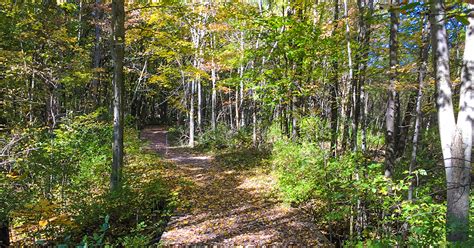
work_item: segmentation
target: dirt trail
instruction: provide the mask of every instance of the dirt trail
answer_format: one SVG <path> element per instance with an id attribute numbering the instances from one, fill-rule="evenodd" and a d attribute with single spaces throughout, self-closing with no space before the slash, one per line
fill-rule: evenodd
<path id="1" fill-rule="evenodd" d="M 274 181 L 270 175 L 257 169 L 233 169 L 217 163 L 213 157 L 195 154 L 188 149 L 168 146 L 165 128 L 150 127 L 142 131 L 142 137 L 150 142 L 150 148 L 161 154 L 176 165 L 168 174 L 172 174 L 175 178 L 184 182 L 179 197 L 182 202 L 168 224 L 160 242 L 164 247 L 215 246 L 256 246 L 269 245 L 302 247 L 307 246 L 330 247 L 329 243 L 312 222 L 310 217 L 301 210 L 288 207 L 267 195 L 271 190 L 271 186 Z"/>

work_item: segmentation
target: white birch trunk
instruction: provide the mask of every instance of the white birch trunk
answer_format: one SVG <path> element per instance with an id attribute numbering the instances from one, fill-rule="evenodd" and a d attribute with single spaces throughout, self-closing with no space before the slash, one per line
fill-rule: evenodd
<path id="1" fill-rule="evenodd" d="M 472 64 L 474 20 L 472 16 L 469 19 L 469 26 L 467 27 L 465 48 L 461 82 L 460 103 L 460 109 L 457 126 L 455 119 L 452 97 L 452 92 L 450 79 L 449 58 L 449 51 L 445 21 L 446 16 L 444 0 L 434 0 L 431 2 L 432 20 L 432 37 L 433 49 L 435 54 L 434 58 L 435 72 L 437 87 L 437 102 L 439 131 L 446 175 L 447 195 L 447 240 L 453 242 L 461 242 L 468 239 L 469 223 L 469 200 L 471 156 L 472 142 L 472 110 L 473 103 L 472 74 L 474 71 Z"/>

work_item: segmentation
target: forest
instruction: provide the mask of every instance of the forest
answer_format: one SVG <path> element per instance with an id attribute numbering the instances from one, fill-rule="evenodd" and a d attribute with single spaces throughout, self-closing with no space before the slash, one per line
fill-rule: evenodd
<path id="1" fill-rule="evenodd" d="M 0 5 L 0 237 L 0 247 L 370 247 L 474 247 L 474 206 L 471 200 L 472 156 L 474 131 L 474 0 L 34 0 L 1 0 Z"/>

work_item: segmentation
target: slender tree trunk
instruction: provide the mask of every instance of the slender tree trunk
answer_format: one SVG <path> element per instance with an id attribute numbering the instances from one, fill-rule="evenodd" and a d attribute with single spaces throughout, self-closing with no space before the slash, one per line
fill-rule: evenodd
<path id="1" fill-rule="evenodd" d="M 351 124 L 352 129 L 351 136 L 351 146 L 350 146 L 352 151 L 357 151 L 358 149 L 358 138 L 359 126 L 359 122 L 361 107 L 361 85 L 359 80 L 358 79 L 360 75 L 358 74 L 360 70 L 356 70 L 356 74 L 352 80 L 352 102 L 353 108 Z M 355 60 L 358 61 L 360 60 L 360 56 L 358 55 L 357 55 Z"/>
<path id="2" fill-rule="evenodd" d="M 398 0 L 392 0 L 390 12 L 390 38 L 389 42 L 390 52 L 389 61 L 390 71 L 389 78 L 390 76 L 389 85 L 386 115 L 386 143 L 385 166 L 385 175 L 388 179 L 392 177 L 394 164 L 395 162 L 396 150 L 397 122 L 398 115 L 397 114 L 397 103 L 398 95 L 395 86 L 397 78 L 398 54 L 398 43 L 397 38 L 399 21 L 398 20 L 398 12 L 396 9 L 398 5 Z"/>
<path id="3" fill-rule="evenodd" d="M 58 85 L 51 85 L 53 86 L 49 86 L 49 93 L 47 102 L 46 106 L 47 116 L 47 124 L 49 127 L 51 132 L 56 126 L 57 122 L 57 116 L 59 112 L 59 104 L 57 94 L 58 94 L 56 89 Z"/>
<path id="4" fill-rule="evenodd" d="M 189 116 L 189 145 L 190 147 L 194 147 L 194 131 L 195 133 L 194 126 L 194 103 L 195 85 L 195 80 L 193 79 L 192 78 L 190 87 L 191 89 L 190 99 Z"/>
<path id="5" fill-rule="evenodd" d="M 364 6 L 361 0 L 358 0 L 357 3 L 359 11 L 359 42 L 361 43 L 361 47 L 357 50 L 356 59 L 356 74 L 353 81 L 354 111 L 352 131 L 352 151 L 356 151 L 359 149 L 358 140 L 359 129 L 360 123 L 362 123 L 361 148 L 362 152 L 366 153 L 366 122 L 368 103 L 368 93 L 365 89 L 365 76 L 368 60 L 370 36 L 370 21 L 372 17 L 373 9 L 373 0 L 364 1 Z M 364 196 L 357 199 L 357 219 L 355 225 L 356 232 L 360 237 L 367 224 L 367 219 L 366 200 Z M 362 175 L 357 170 L 355 177 L 358 181 Z"/>
<path id="6" fill-rule="evenodd" d="M 212 57 L 211 62 L 211 79 L 212 83 L 211 108 L 211 127 L 213 131 L 216 130 L 216 103 L 217 99 L 216 90 L 216 66 L 215 62 L 214 57 Z M 215 42 L 214 36 L 215 35 L 211 34 L 211 48 L 212 50 L 215 46 L 214 42 Z"/>
<path id="7" fill-rule="evenodd" d="M 339 76 L 338 72 L 339 68 L 339 64 L 336 59 L 333 63 L 333 83 L 330 87 L 330 106 L 331 110 L 330 115 L 331 124 L 330 122 L 331 132 L 331 139 L 330 144 L 332 156 L 335 157 L 337 154 L 337 131 L 338 123 L 338 109 L 337 96 L 339 89 Z M 339 19 L 339 0 L 335 0 L 334 5 L 334 21 L 336 24 L 333 31 L 334 35 L 336 31 L 338 26 L 337 24 Z"/>
<path id="8" fill-rule="evenodd" d="M 239 102 L 240 107 L 240 111 L 241 111 L 240 115 L 241 123 L 240 121 L 240 126 L 243 127 L 245 126 L 245 108 L 243 107 L 244 101 L 244 84 L 243 79 L 244 69 L 244 33 L 242 30 L 240 33 L 240 44 L 241 56 L 240 75 L 240 104 Z"/>
<path id="9" fill-rule="evenodd" d="M 356 66 L 356 72 L 352 81 L 353 97 L 353 104 L 354 106 L 352 122 L 352 137 L 351 146 L 353 151 L 358 151 L 358 136 L 360 123 L 364 121 L 361 118 L 361 114 L 364 110 L 365 86 L 365 77 L 369 54 L 370 43 L 370 19 L 372 18 L 373 10 L 373 0 L 364 1 L 364 5 L 361 0 L 357 1 L 359 12 L 359 35 L 358 39 L 361 46 L 357 51 L 355 60 Z"/>
<path id="10" fill-rule="evenodd" d="M 78 25 L 77 42 L 79 43 L 80 40 L 82 35 L 82 14 L 83 4 L 82 0 L 79 0 L 79 4 L 78 21 Z"/>
<path id="11" fill-rule="evenodd" d="M 350 36 L 349 18 L 348 11 L 349 11 L 348 6 L 348 0 L 344 0 L 344 16 L 346 20 L 345 25 L 346 29 L 345 34 L 347 50 L 348 62 L 348 67 L 347 88 L 347 99 L 345 117 L 343 133 L 342 145 L 342 149 L 345 150 L 347 143 L 349 132 L 350 114 L 352 106 L 351 96 L 352 92 L 352 86 L 351 84 L 353 76 L 352 54 Z"/>
<path id="12" fill-rule="evenodd" d="M 431 4 L 432 18 L 432 39 L 434 54 L 434 62 L 437 90 L 437 104 L 439 128 L 440 137 L 446 175 L 447 193 L 447 240 L 453 242 L 460 242 L 468 239 L 469 223 L 469 200 L 470 178 L 472 145 L 472 139 L 474 100 L 473 80 L 474 66 L 472 59 L 474 55 L 474 23 L 473 10 L 469 19 L 469 24 L 466 31 L 466 39 L 461 81 L 460 102 L 460 109 L 457 124 L 455 119 L 450 78 L 449 57 L 449 51 L 445 21 L 446 16 L 445 9 L 445 5 L 443 0 L 432 0 Z M 471 10 L 474 5 L 470 4 Z"/>
<path id="13" fill-rule="evenodd" d="M 182 66 L 180 70 L 181 78 L 181 82 L 183 86 L 184 92 L 183 100 L 182 101 L 185 108 L 185 110 L 188 106 L 188 97 L 189 87 L 189 83 L 186 82 L 186 77 L 182 68 Z M 186 116 L 187 118 L 188 114 L 187 112 L 186 115 L 183 116 L 183 122 L 185 123 L 185 127 L 188 128 L 186 125 L 188 124 L 186 121 Z M 180 124 L 180 121 L 178 117 L 178 121 Z M 181 66 L 181 64 L 179 65 Z"/>
<path id="14" fill-rule="evenodd" d="M 252 129 L 253 127 L 252 133 L 252 137 L 253 147 L 257 147 L 257 103 L 255 99 L 255 97 L 253 97 L 252 104 L 253 102 L 252 111 L 252 122 L 253 124 Z M 255 93 L 253 92 L 252 94 L 254 95 Z"/>
<path id="15" fill-rule="evenodd" d="M 198 99 L 197 110 L 197 114 L 198 132 L 202 132 L 202 118 L 203 114 L 202 99 L 202 89 L 201 78 L 199 74 L 196 79 L 197 93 Z M 203 47 L 199 47 L 199 49 L 197 61 L 197 68 L 201 68 L 202 48 Z M 202 46 L 201 41 L 201 33 L 205 32 L 203 30 L 198 30 L 198 43 L 197 41 L 198 46 Z"/>
<path id="16" fill-rule="evenodd" d="M 228 97 L 229 103 L 228 101 L 229 116 L 229 120 L 231 129 L 234 130 L 233 111 L 232 113 L 232 95 L 230 89 L 228 93 Z"/>
<path id="17" fill-rule="evenodd" d="M 239 112 L 240 114 L 239 101 L 239 90 L 237 86 L 235 89 L 235 103 L 234 101 L 235 107 L 235 126 L 237 130 L 240 129 L 240 119 Z"/>
<path id="18" fill-rule="evenodd" d="M 100 14 L 99 5 L 101 4 L 101 0 L 96 0 L 95 2 L 95 6 L 93 14 L 94 16 L 94 30 L 95 34 L 94 41 L 94 47 L 93 62 L 94 74 L 92 82 L 92 96 L 95 106 L 98 106 L 100 101 L 98 94 L 100 81 L 100 71 L 99 73 L 101 58 L 101 46 L 100 48 L 101 37 L 100 35 L 101 31 L 99 23 L 100 18 Z"/>
<path id="19" fill-rule="evenodd" d="M 35 79 L 35 73 L 33 72 L 31 77 L 31 81 L 27 83 L 29 84 L 28 87 L 29 91 L 28 92 L 29 110 L 29 125 L 32 126 L 34 121 L 34 114 L 33 103 L 34 97 Z"/>
<path id="20" fill-rule="evenodd" d="M 291 136 L 293 141 L 297 141 L 296 140 L 298 136 L 297 121 L 297 97 L 295 96 L 293 96 L 291 100 L 291 121 L 292 131 Z"/>
<path id="21" fill-rule="evenodd" d="M 409 167 L 409 175 L 412 176 L 416 163 L 417 152 L 418 146 L 418 142 L 420 134 L 422 113 L 421 109 L 422 105 L 423 90 L 424 84 L 424 80 L 427 68 L 427 63 L 429 48 L 429 34 L 430 26 L 428 22 L 422 31 L 422 45 L 420 49 L 420 65 L 418 69 L 418 88 L 416 100 L 416 104 L 415 111 L 416 115 L 412 141 L 412 150 L 410 162 Z M 413 200 L 414 183 L 411 179 L 408 194 L 408 200 L 411 201 Z"/>
<path id="22" fill-rule="evenodd" d="M 111 190 L 116 190 L 120 187 L 121 177 L 121 172 L 123 164 L 123 158 L 124 154 L 123 147 L 124 112 L 123 108 L 124 86 L 124 80 L 123 69 L 125 36 L 124 19 L 125 19 L 124 4 L 124 0 L 112 0 L 112 54 L 114 65 L 114 71 L 113 84 L 114 92 L 113 111 L 114 115 L 113 146 L 113 157 L 111 179 Z"/>
<path id="23" fill-rule="evenodd" d="M 212 68 L 211 73 L 212 87 L 211 106 L 211 126 L 212 130 L 215 130 L 216 128 L 216 96 L 216 72 L 214 58 L 212 60 Z"/>
<path id="24" fill-rule="evenodd" d="M 362 92 L 362 102 L 364 103 L 363 108 L 361 120 L 362 125 L 361 129 L 361 151 L 364 153 L 368 152 L 367 151 L 367 123 L 368 117 L 369 111 L 368 113 L 369 101 L 369 93 L 363 87 Z"/>
<path id="25" fill-rule="evenodd" d="M 197 120 L 198 128 L 197 126 L 198 132 L 198 134 L 201 130 L 202 122 L 202 96 L 201 81 L 199 77 L 196 79 L 197 89 L 197 95 L 198 99 L 197 108 Z"/>
<path id="26" fill-rule="evenodd" d="M 189 146 L 194 148 L 194 135 L 195 131 L 194 114 L 194 97 L 197 87 L 198 89 L 198 127 L 199 129 L 201 118 L 201 108 L 200 110 L 201 98 L 200 91 L 199 80 L 196 75 L 193 75 L 191 82 L 190 108 L 189 115 Z M 191 34 L 193 45 L 194 51 L 193 66 L 196 70 L 199 66 L 200 62 L 200 40 L 201 32 L 198 26 L 202 23 L 200 21 L 191 28 Z M 194 13 L 195 5 L 193 0 L 192 9 Z M 201 16 L 201 8 L 198 15 Z"/>

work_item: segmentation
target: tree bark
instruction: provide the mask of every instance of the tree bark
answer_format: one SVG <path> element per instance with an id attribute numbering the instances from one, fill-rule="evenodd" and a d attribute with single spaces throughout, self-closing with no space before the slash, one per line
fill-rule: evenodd
<path id="1" fill-rule="evenodd" d="M 418 142 L 420 134 L 422 113 L 421 110 L 423 93 L 424 81 L 425 76 L 427 68 L 427 62 L 429 50 L 429 32 L 430 28 L 429 23 L 423 28 L 422 33 L 422 45 L 420 49 L 420 65 L 418 69 L 418 90 L 416 100 L 415 114 L 416 113 L 414 129 L 412 143 L 412 149 L 411 158 L 409 166 L 409 175 L 412 176 L 416 164 L 417 150 L 418 146 Z M 411 179 L 408 194 L 408 200 L 411 201 L 413 200 L 414 183 Z"/>
<path id="2" fill-rule="evenodd" d="M 364 101 L 365 95 L 364 91 L 365 77 L 368 60 L 369 51 L 370 33 L 370 19 L 373 13 L 373 0 L 366 1 L 358 0 L 357 3 L 359 11 L 359 35 L 358 40 L 361 46 L 356 52 L 355 60 L 356 66 L 355 65 L 356 71 L 352 79 L 353 101 L 354 108 L 352 122 L 352 137 L 351 146 L 353 151 L 357 151 L 359 147 L 358 142 L 359 127 L 361 122 L 361 114 L 363 110 L 365 102 Z"/>
<path id="3" fill-rule="evenodd" d="M 94 30 L 95 34 L 94 39 L 93 65 L 94 70 L 94 74 L 92 82 L 92 96 L 95 106 L 98 106 L 100 101 L 98 94 L 98 90 L 100 81 L 100 71 L 99 73 L 101 58 L 101 46 L 100 48 L 101 37 L 100 35 L 101 31 L 99 23 L 100 18 L 100 14 L 99 5 L 101 4 L 101 0 L 96 0 L 95 3 L 93 15 L 94 15 Z"/>
<path id="4" fill-rule="evenodd" d="M 211 60 L 211 79 L 212 83 L 211 110 L 211 127 L 214 132 L 216 129 L 216 100 L 217 102 L 216 96 L 217 98 L 216 91 L 216 66 L 215 61 L 213 56 Z M 214 36 L 215 35 L 211 34 L 211 49 L 213 49 L 215 45 L 214 42 Z"/>
<path id="5" fill-rule="evenodd" d="M 78 21 L 78 27 L 77 42 L 79 43 L 82 36 L 82 14 L 83 4 L 82 0 L 79 0 L 79 4 L 78 8 L 79 6 Z"/>
<path id="6" fill-rule="evenodd" d="M 202 118 L 202 90 L 200 77 L 199 76 L 196 80 L 197 88 L 197 95 L 198 99 L 197 108 L 197 127 L 198 133 L 201 132 Z"/>
<path id="7" fill-rule="evenodd" d="M 344 16 L 346 20 L 345 23 L 346 28 L 345 35 L 347 49 L 348 63 L 348 67 L 347 90 L 347 99 L 345 115 L 343 134 L 342 143 L 342 150 L 345 150 L 349 134 L 350 115 L 352 107 L 352 86 L 351 84 L 353 76 L 352 52 L 351 48 L 350 33 L 349 21 L 348 10 L 349 12 L 348 5 L 348 0 L 344 0 Z"/>
<path id="8" fill-rule="evenodd" d="M 448 233 L 448 240 L 453 241 L 463 241 L 468 239 L 469 225 L 469 209 L 470 205 L 469 198 L 471 179 L 470 175 L 472 162 L 472 148 L 474 124 L 474 4 L 467 4 L 470 11 L 468 19 L 469 23 L 466 29 L 465 47 L 461 72 L 461 82 L 459 111 L 457 122 L 457 131 L 453 143 L 453 156 L 452 180 L 453 192 L 449 193 L 449 184 L 448 187 L 448 222 L 448 227 L 457 222 L 452 232 Z M 451 205 L 449 199 L 451 199 Z"/>
<path id="9" fill-rule="evenodd" d="M 296 96 L 292 96 L 291 103 L 291 128 L 292 126 L 291 133 L 291 137 L 294 142 L 296 142 L 298 136 L 297 117 L 297 98 Z"/>
<path id="10" fill-rule="evenodd" d="M 337 143 L 338 111 L 337 96 L 339 89 L 339 78 L 338 69 L 339 65 L 337 59 L 333 63 L 333 83 L 330 87 L 330 120 L 331 134 L 330 147 L 333 158 L 337 155 Z M 337 29 L 337 25 L 339 18 L 339 0 L 335 0 L 334 5 L 334 17 L 335 27 L 333 31 L 333 35 Z"/>
<path id="11" fill-rule="evenodd" d="M 432 0 L 431 4 L 432 39 L 434 54 L 434 63 L 437 92 L 436 100 L 438 113 L 438 123 L 446 175 L 447 193 L 447 240 L 454 243 L 464 241 L 468 239 L 469 224 L 469 200 L 471 156 L 472 149 L 473 107 L 474 102 L 473 95 L 473 78 L 474 68 L 472 60 L 474 53 L 474 22 L 473 11 L 470 12 L 469 23 L 466 32 L 466 39 L 461 81 L 460 104 L 460 109 L 457 124 L 455 119 L 450 78 L 449 57 L 449 51 L 445 21 L 446 16 L 444 0 Z M 473 5 L 470 3 L 471 10 Z"/>
<path id="12" fill-rule="evenodd" d="M 234 130 L 233 111 L 232 113 L 232 95 L 231 90 L 229 90 L 228 95 L 228 101 L 229 117 L 229 123 L 232 130 Z"/>
<path id="13" fill-rule="evenodd" d="M 240 126 L 243 127 L 245 126 L 245 110 L 243 106 L 244 102 L 244 84 L 243 80 L 244 68 L 244 48 L 244 33 L 242 30 L 240 33 L 240 45 L 241 55 L 240 74 L 240 101 L 239 105 L 240 109 Z"/>
<path id="14" fill-rule="evenodd" d="M 237 86 L 235 89 L 235 103 L 234 101 L 235 107 L 235 126 L 237 130 L 240 129 L 240 120 L 239 113 L 240 115 L 239 100 L 239 89 Z"/>
<path id="15" fill-rule="evenodd" d="M 398 53 L 398 44 L 397 37 L 399 21 L 398 18 L 398 12 L 396 9 L 398 5 L 398 0 L 391 0 L 390 19 L 390 37 L 389 41 L 390 53 L 389 59 L 390 73 L 388 96 L 386 112 L 386 135 L 385 172 L 385 176 L 390 179 L 392 176 L 396 153 L 397 120 L 398 118 L 397 109 L 398 103 L 397 105 L 398 94 L 395 87 L 397 79 Z"/>
<path id="16" fill-rule="evenodd" d="M 367 151 L 367 123 L 369 112 L 368 110 L 369 106 L 369 94 L 363 87 L 362 92 L 362 97 L 361 95 L 362 100 L 363 104 L 364 102 L 363 109 L 361 119 L 362 126 L 361 129 L 361 151 L 364 153 L 368 152 Z"/>
<path id="17" fill-rule="evenodd" d="M 31 78 L 32 79 L 27 82 L 28 84 L 28 92 L 29 110 L 29 125 L 32 126 L 33 126 L 34 118 L 34 114 L 33 103 L 34 97 L 35 79 L 35 74 L 33 71 Z"/>
<path id="18" fill-rule="evenodd" d="M 464 159 L 466 173 L 470 171 L 472 156 L 472 149 L 474 126 L 474 3 L 468 4 L 468 9 L 470 9 L 469 18 L 468 17 L 469 24 L 466 28 L 466 33 L 465 48 L 463 58 L 463 62 L 461 74 L 460 105 L 459 103 L 460 108 L 457 121 L 458 125 L 462 132 L 463 137 Z"/>
<path id="19" fill-rule="evenodd" d="M 193 78 L 191 81 L 190 89 L 191 88 L 190 100 L 189 119 L 189 145 L 190 147 L 194 147 L 194 105 L 194 98 L 195 86 L 195 82 Z"/>
<path id="20" fill-rule="evenodd" d="M 124 113 L 123 107 L 124 89 L 124 80 L 123 69 L 125 36 L 124 19 L 125 19 L 124 4 L 124 0 L 112 0 L 112 54 L 114 65 L 114 71 L 113 84 L 114 92 L 113 111 L 114 115 L 113 140 L 113 157 L 111 179 L 111 190 L 116 190 L 120 187 L 121 177 L 121 172 L 123 164 L 123 158 L 124 154 L 123 147 Z"/>

